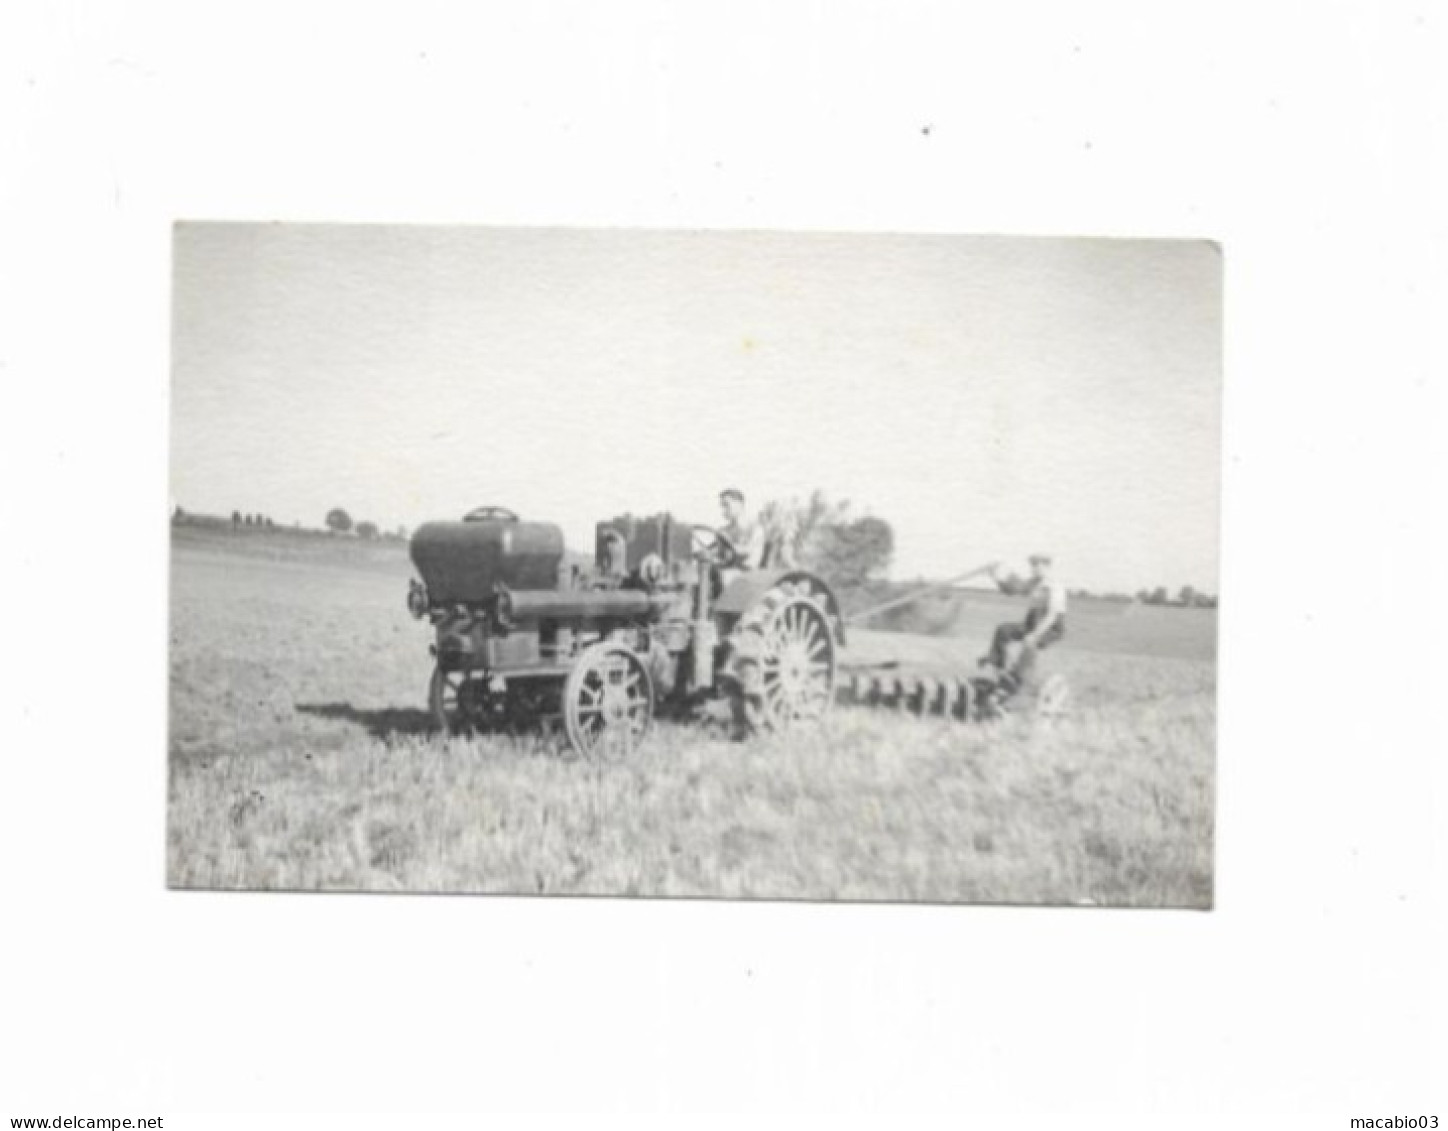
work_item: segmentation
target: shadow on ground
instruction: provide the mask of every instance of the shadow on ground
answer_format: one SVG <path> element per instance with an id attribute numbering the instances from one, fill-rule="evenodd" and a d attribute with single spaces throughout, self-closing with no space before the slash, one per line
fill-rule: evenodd
<path id="1" fill-rule="evenodd" d="M 338 720 L 362 726 L 372 737 L 380 739 L 428 735 L 435 732 L 436 725 L 430 712 L 413 708 L 385 708 L 374 710 L 358 709 L 346 703 L 326 704 L 297 704 L 296 710 L 301 713 L 332 720 Z"/>

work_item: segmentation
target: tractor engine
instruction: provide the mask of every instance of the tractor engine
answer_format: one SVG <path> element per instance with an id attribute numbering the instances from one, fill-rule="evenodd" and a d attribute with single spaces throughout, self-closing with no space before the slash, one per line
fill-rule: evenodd
<path id="1" fill-rule="evenodd" d="M 691 529 L 687 524 L 677 523 L 668 513 L 645 518 L 626 515 L 596 524 L 596 567 L 600 577 L 621 584 L 633 583 L 646 588 L 654 588 L 666 583 L 683 584 L 693 581 L 696 571 L 691 556 Z"/>
<path id="2" fill-rule="evenodd" d="M 627 515 L 596 524 L 596 567 L 603 584 L 630 586 L 673 597 L 662 609 L 653 631 L 655 679 L 664 678 L 671 690 L 683 675 L 692 687 L 707 687 L 713 683 L 718 634 L 710 614 L 707 571 L 694 559 L 692 528 L 666 513 L 644 518 Z M 686 672 L 681 671 L 686 655 L 688 663 Z"/>

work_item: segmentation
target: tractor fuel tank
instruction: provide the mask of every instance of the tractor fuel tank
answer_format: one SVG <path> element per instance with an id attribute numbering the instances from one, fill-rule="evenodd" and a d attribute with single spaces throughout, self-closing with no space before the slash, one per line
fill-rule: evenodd
<path id="1" fill-rule="evenodd" d="M 417 529 L 410 542 L 410 555 L 434 604 L 473 603 L 485 601 L 493 595 L 495 584 L 500 582 L 511 590 L 557 590 L 565 543 L 560 527 L 550 523 L 522 521 L 512 517 L 492 517 L 480 520 L 429 522 Z"/>

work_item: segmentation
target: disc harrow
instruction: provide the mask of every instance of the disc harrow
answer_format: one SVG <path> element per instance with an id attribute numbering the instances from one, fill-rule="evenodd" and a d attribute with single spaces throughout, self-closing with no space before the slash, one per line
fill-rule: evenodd
<path id="1" fill-rule="evenodd" d="M 1056 717 L 1064 713 L 1069 703 L 1069 686 L 1063 676 L 1054 673 L 1038 686 L 1015 687 L 1011 682 L 990 674 L 952 677 L 904 675 L 889 671 L 854 670 L 846 673 L 839 686 L 838 701 L 844 705 L 888 711 L 912 717 L 949 719 L 964 723 L 995 722 L 1027 707 L 1039 717 Z"/>

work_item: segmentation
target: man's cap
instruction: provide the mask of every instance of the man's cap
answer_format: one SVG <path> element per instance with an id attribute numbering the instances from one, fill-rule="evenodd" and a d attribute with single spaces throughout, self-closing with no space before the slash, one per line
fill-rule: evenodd
<path id="1" fill-rule="evenodd" d="M 1043 553 L 1033 553 L 1028 560 L 1029 564 L 1042 564 L 1051 565 L 1053 560 L 1050 554 Z"/>
<path id="2" fill-rule="evenodd" d="M 733 498 L 742 503 L 746 500 L 742 491 L 734 487 L 729 487 L 720 492 L 720 499 Z"/>

